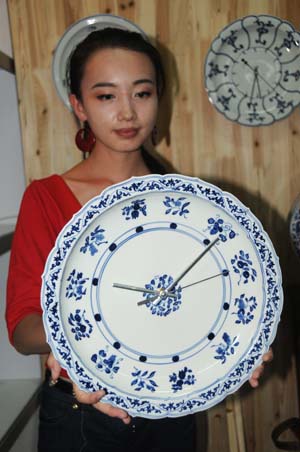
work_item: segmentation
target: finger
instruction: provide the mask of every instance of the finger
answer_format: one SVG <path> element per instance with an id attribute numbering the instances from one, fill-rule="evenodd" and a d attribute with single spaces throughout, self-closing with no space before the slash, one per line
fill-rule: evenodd
<path id="1" fill-rule="evenodd" d="M 59 363 L 54 357 L 54 356 L 51 352 L 47 360 L 47 367 L 50 369 L 51 373 L 51 377 L 53 381 L 55 381 L 59 378 L 61 371 L 61 367 Z"/>
<path id="2" fill-rule="evenodd" d="M 263 362 L 269 362 L 273 360 L 274 356 L 272 348 L 270 348 L 267 353 L 264 354 L 262 360 L 263 358 Z"/>
<path id="3" fill-rule="evenodd" d="M 107 403 L 104 403 L 100 401 L 93 405 L 96 409 L 105 414 L 111 417 L 116 417 L 122 420 L 125 424 L 129 424 L 131 420 L 131 419 L 127 412 L 119 408 L 113 406 Z"/>
<path id="4" fill-rule="evenodd" d="M 79 402 L 81 403 L 88 404 L 92 404 L 92 405 L 96 403 L 106 394 L 104 390 L 100 390 L 93 392 L 87 392 L 80 390 L 78 386 L 73 383 L 73 391 L 74 395 Z"/>
<path id="5" fill-rule="evenodd" d="M 263 373 L 264 369 L 264 365 L 262 363 L 260 366 L 255 369 L 249 380 L 250 385 L 254 388 L 258 386 L 259 384 L 259 379 Z"/>
<path id="6" fill-rule="evenodd" d="M 114 407 L 107 403 L 103 403 L 99 400 L 104 397 L 106 393 L 103 389 L 95 392 L 91 392 L 91 393 L 80 390 L 78 386 L 73 382 L 73 389 L 74 395 L 79 402 L 81 403 L 93 405 L 97 409 L 103 413 L 108 415 L 112 417 L 116 417 L 121 419 L 125 424 L 130 424 L 131 419 L 127 412 L 121 409 Z"/>

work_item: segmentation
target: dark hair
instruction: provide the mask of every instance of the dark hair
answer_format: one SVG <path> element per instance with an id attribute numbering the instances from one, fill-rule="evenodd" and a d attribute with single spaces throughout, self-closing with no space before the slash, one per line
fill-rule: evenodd
<path id="1" fill-rule="evenodd" d="M 81 99 L 81 92 L 80 88 L 86 64 L 92 54 L 99 50 L 110 48 L 120 48 L 142 53 L 148 56 L 154 66 L 156 75 L 156 81 L 158 97 L 162 96 L 165 86 L 165 75 L 160 55 L 156 48 L 145 39 L 138 33 L 116 28 L 105 28 L 105 29 L 92 32 L 77 46 L 71 55 L 69 61 L 66 75 L 70 93 L 75 94 L 78 99 Z"/>

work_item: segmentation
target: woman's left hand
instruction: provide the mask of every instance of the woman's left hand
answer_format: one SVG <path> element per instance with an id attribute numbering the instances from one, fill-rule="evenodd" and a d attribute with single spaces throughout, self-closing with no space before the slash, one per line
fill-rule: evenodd
<path id="1" fill-rule="evenodd" d="M 258 387 L 259 383 L 259 379 L 263 373 L 265 365 L 265 363 L 272 361 L 273 357 L 273 352 L 271 348 L 270 348 L 268 352 L 263 355 L 262 360 L 263 360 L 262 364 L 255 369 L 251 376 L 249 380 L 250 385 L 254 388 Z"/>

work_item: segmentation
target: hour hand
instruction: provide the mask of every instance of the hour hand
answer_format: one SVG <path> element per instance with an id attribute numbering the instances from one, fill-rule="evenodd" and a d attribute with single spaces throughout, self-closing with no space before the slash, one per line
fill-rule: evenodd
<path id="1" fill-rule="evenodd" d="M 161 289 L 154 290 L 140 287 L 118 283 L 113 283 L 113 287 L 128 290 L 146 293 L 148 293 L 156 296 L 153 298 L 156 299 L 160 294 L 161 296 Z M 176 298 L 176 295 L 174 294 L 168 294 L 169 297 Z"/>
<path id="2" fill-rule="evenodd" d="M 158 290 L 152 290 L 144 288 L 134 286 L 130 285 L 123 284 L 117 283 L 113 283 L 113 287 L 128 290 L 135 291 L 139 292 L 152 294 L 154 295 L 158 295 Z"/>

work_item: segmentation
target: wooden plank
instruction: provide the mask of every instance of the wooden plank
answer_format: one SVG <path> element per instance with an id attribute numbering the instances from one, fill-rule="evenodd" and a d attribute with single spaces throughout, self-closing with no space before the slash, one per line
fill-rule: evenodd
<path id="1" fill-rule="evenodd" d="M 227 120 L 210 104 L 204 88 L 203 68 L 206 55 L 212 39 L 230 22 L 248 14 L 271 14 L 292 22 L 297 29 L 300 23 L 300 10 L 297 0 L 251 0 L 242 2 L 234 0 L 137 0 L 8 0 L 13 40 L 27 181 L 53 173 L 61 173 L 80 160 L 80 155 L 73 142 L 76 125 L 74 119 L 56 95 L 51 76 L 51 55 L 59 38 L 67 26 L 83 16 L 99 13 L 118 14 L 136 22 L 154 39 L 158 37 L 168 76 L 167 95 L 163 101 L 158 121 L 160 142 L 157 150 L 171 162 L 179 172 L 197 176 L 212 182 L 238 196 L 260 219 L 272 239 L 282 265 L 284 286 L 288 295 L 289 287 L 299 285 L 299 264 L 291 249 L 287 230 L 289 210 L 300 189 L 300 138 L 299 107 L 287 118 L 268 127 L 252 128 L 238 125 Z M 297 335 L 295 321 L 296 303 L 288 296 L 275 346 L 275 359 L 258 390 L 251 390 L 246 384 L 237 396 L 209 410 L 206 415 L 198 415 L 199 435 L 199 451 L 206 442 L 208 452 L 219 450 L 228 452 L 236 449 L 249 452 L 276 452 L 269 435 L 273 427 L 285 418 L 299 415 L 295 347 Z M 203 434 L 207 425 L 208 432 Z"/>

